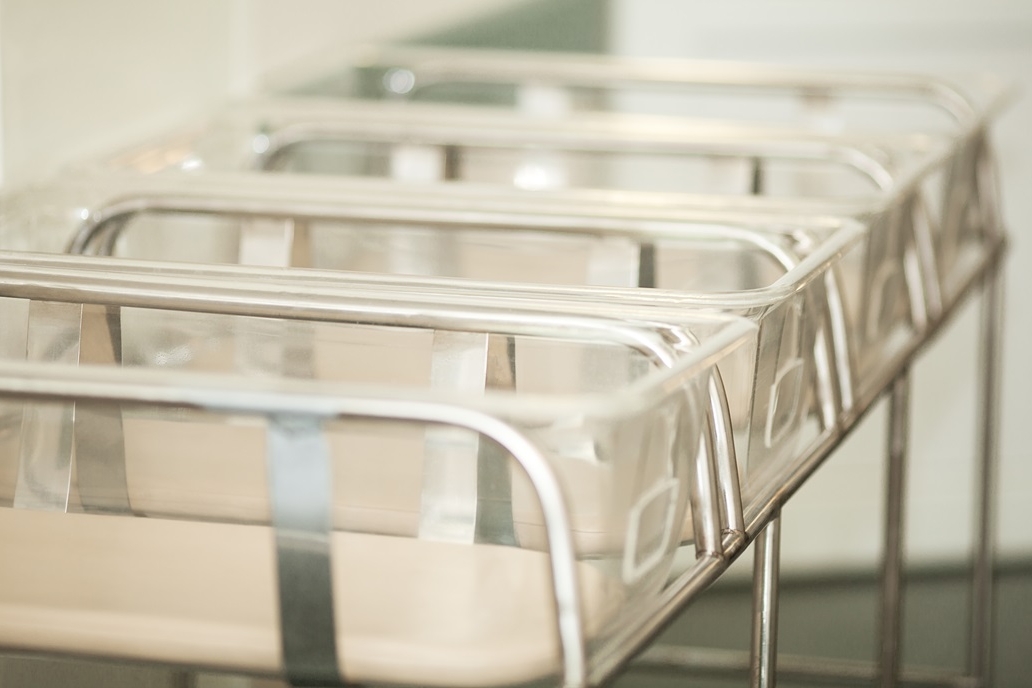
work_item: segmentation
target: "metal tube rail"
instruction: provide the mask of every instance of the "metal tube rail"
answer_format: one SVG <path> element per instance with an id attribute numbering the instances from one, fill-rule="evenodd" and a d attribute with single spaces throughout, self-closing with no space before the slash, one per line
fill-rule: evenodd
<path id="1" fill-rule="evenodd" d="M 981 383 L 979 389 L 978 404 L 981 420 L 978 430 L 978 447 L 980 459 L 977 469 L 976 499 L 977 521 L 974 544 L 971 599 L 971 640 L 968 670 L 977 680 L 979 688 L 987 688 L 991 685 L 992 649 L 994 556 L 996 539 L 995 489 L 998 483 L 999 463 L 999 408 L 1002 343 L 1004 284 L 1002 270 L 985 276 L 982 286 L 980 358 Z"/>
<path id="2" fill-rule="evenodd" d="M 297 145 L 317 141 L 393 141 L 445 147 L 502 148 L 555 147 L 565 151 L 725 157 L 751 160 L 759 156 L 766 158 L 839 163 L 867 177 L 879 191 L 890 186 L 895 178 L 892 157 L 884 148 L 897 146 L 926 153 L 934 151 L 937 138 L 917 135 L 851 139 L 768 127 L 701 124 L 692 126 L 673 118 L 636 115 L 583 115 L 567 120 L 536 120 L 490 109 L 478 110 L 469 118 L 469 108 L 404 104 L 410 107 L 395 107 L 388 103 L 351 102 L 313 108 L 302 101 L 274 100 L 255 103 L 260 119 L 266 123 L 261 149 L 249 163 L 256 170 L 273 169 L 285 150 Z"/>
<path id="3" fill-rule="evenodd" d="M 904 369 L 892 384 L 889 396 L 889 421 L 886 482 L 884 511 L 885 515 L 881 573 L 879 647 L 879 678 L 881 688 L 890 688 L 896 685 L 901 665 L 901 637 L 903 625 L 903 585 L 905 550 L 905 507 L 910 411 L 909 391 L 910 383 L 909 369 Z"/>
<path id="4" fill-rule="evenodd" d="M 778 660 L 777 651 L 780 571 L 781 524 L 780 513 L 776 513 L 757 538 L 754 545 L 752 640 L 750 654 L 750 688 L 775 688 Z"/>
<path id="5" fill-rule="evenodd" d="M 420 88 L 448 81 L 534 83 L 603 89 L 615 85 L 647 85 L 670 89 L 697 87 L 725 92 L 738 89 L 760 92 L 783 91 L 805 94 L 816 93 L 833 95 L 846 93 L 864 96 L 889 95 L 928 101 L 944 110 L 960 123 L 968 123 L 980 116 L 991 116 L 996 103 L 985 109 L 980 108 L 971 95 L 943 79 L 918 75 L 824 70 L 712 61 L 659 58 L 634 58 L 582 54 L 389 46 L 365 50 L 354 59 L 356 66 L 406 70 L 412 74 L 412 84 L 403 95 L 417 92 Z"/>

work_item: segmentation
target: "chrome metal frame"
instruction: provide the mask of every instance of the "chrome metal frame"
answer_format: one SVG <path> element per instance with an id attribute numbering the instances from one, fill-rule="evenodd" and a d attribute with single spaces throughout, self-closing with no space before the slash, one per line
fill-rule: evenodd
<path id="1" fill-rule="evenodd" d="M 443 83 L 531 83 L 566 88 L 612 88 L 616 86 L 644 86 L 668 90 L 696 90 L 700 92 L 730 92 L 783 93 L 804 97 L 888 97 L 907 98 L 935 105 L 962 123 L 983 113 L 990 116 L 1003 105 L 1006 94 L 1004 83 L 987 84 L 991 92 L 981 95 L 989 101 L 981 104 L 976 96 L 943 79 L 918 75 L 782 67 L 756 63 L 618 57 L 603 55 L 427 47 L 377 46 L 346 56 L 348 66 L 407 72 L 409 77 L 401 82 L 405 89 L 392 88 L 388 80 L 383 83 L 384 91 L 390 95 L 412 97 L 424 88 Z M 339 63 L 332 68 L 339 71 Z"/>
<path id="2" fill-rule="evenodd" d="M 886 489 L 888 517 L 885 524 L 881 592 L 879 660 L 875 662 L 857 662 L 793 656 L 776 658 L 778 664 L 767 686 L 779 675 L 791 680 L 820 683 L 838 680 L 856 685 L 968 687 L 990 688 L 993 568 L 996 531 L 995 495 L 998 458 L 999 390 L 1003 262 L 1007 250 L 1002 237 L 989 249 L 984 261 L 958 285 L 956 300 L 946 304 L 940 316 L 932 324 L 925 338 L 911 347 L 903 362 L 878 386 L 891 392 L 889 446 L 890 474 Z M 902 503 L 909 416 L 908 373 L 910 362 L 949 326 L 956 312 L 979 290 L 981 294 L 982 318 L 980 370 L 978 465 L 976 536 L 973 557 L 971 645 L 967 671 L 960 673 L 924 667 L 900 667 L 899 638 L 903 592 L 900 583 L 903 561 Z M 771 643 L 754 643 L 750 654 L 658 645 L 647 650 L 630 665 L 636 670 L 753 676 L 753 685 L 758 685 L 757 671 L 770 665 Z M 770 487 L 765 508 L 747 514 L 747 542 L 759 537 L 763 527 L 773 519 L 810 474 L 834 451 L 837 441 L 818 446 L 786 474 L 780 485 Z M 769 613 L 773 611 L 767 583 L 777 565 L 767 543 L 754 576 L 754 591 L 764 591 L 767 603 L 754 593 L 754 603 Z M 860 408 L 853 423 L 843 429 L 847 435 L 874 405 L 874 399 Z"/>
<path id="3" fill-rule="evenodd" d="M 752 639 L 750 654 L 750 684 L 752 688 L 771 688 L 776 683 L 780 560 L 780 543 L 781 525 L 780 514 L 776 513 L 754 542 L 754 565 Z"/>
<path id="4" fill-rule="evenodd" d="M 648 650 L 633 666 L 649 668 L 674 668 L 691 672 L 700 661 L 708 670 L 733 673 L 754 667 L 754 685 L 772 685 L 778 673 L 803 680 L 886 681 L 885 667 L 899 660 L 894 644 L 886 643 L 880 670 L 876 665 L 780 657 L 777 670 L 772 670 L 775 637 L 777 533 L 761 531 L 775 520 L 791 495 L 834 449 L 841 437 L 829 437 L 815 446 L 775 480 L 759 501 L 744 513 L 743 530 L 724 533 L 718 550 L 706 553 L 670 587 L 659 606 L 600 647 L 598 664 L 587 665 L 575 633 L 575 592 L 556 582 L 561 617 L 568 622 L 561 630 L 567 686 L 599 684 L 621 667 L 691 600 L 717 578 L 753 538 L 761 537 L 756 579 L 763 594 L 754 659 L 742 665 L 735 656 L 658 647 Z M 905 369 L 925 344 L 942 330 L 969 295 L 981 287 L 984 292 L 980 445 L 982 451 L 979 490 L 979 534 L 976 556 L 976 580 L 972 589 L 975 602 L 970 673 L 966 678 L 924 669 L 903 669 L 890 685 L 973 685 L 987 686 L 989 646 L 986 634 L 991 617 L 991 582 L 994 523 L 993 488 L 996 468 L 996 425 L 998 421 L 999 345 L 1002 263 L 1005 248 L 1002 239 L 988 250 L 986 259 L 960 286 L 959 296 L 932 325 L 926 338 L 912 345 L 898 368 L 887 372 L 880 386 L 894 385 L 892 463 L 900 469 L 906 429 Z M 126 385 L 85 369 L 57 375 L 47 366 L 0 364 L 0 391 L 28 398 L 136 399 L 154 403 L 265 413 L 289 419 L 311 413 L 323 418 L 336 413 L 389 418 L 410 412 L 412 418 L 432 422 L 452 422 L 449 412 L 420 401 L 408 402 L 400 409 L 394 402 L 362 400 L 339 405 L 322 397 L 286 398 L 259 388 L 227 392 L 222 382 L 205 377 L 196 387 L 164 387 L 169 380 L 131 371 Z M 22 279 L 17 294 L 42 298 L 53 298 L 53 284 Z M 75 289 L 90 302 L 103 303 L 110 290 L 99 279 L 92 290 L 83 288 L 93 280 L 85 277 Z M 512 438 L 482 415 L 462 420 L 471 428 Z M 899 562 L 901 540 L 887 530 L 886 562 Z M 892 628 L 899 599 L 890 591 L 883 616 L 883 627 Z M 141 304 L 153 302 L 146 278 L 136 289 L 127 290 Z M 74 265 L 77 259 L 41 255 L 39 262 Z M 12 264 L 32 264 L 32 256 L 11 255 Z M 558 582 L 570 573 L 560 561 L 554 573 Z M 899 483 L 890 479 L 890 494 L 897 496 Z M 306 669 L 291 670 L 293 676 L 307 679 Z M 573 544 L 552 543 L 554 553 Z M 886 571 L 898 571 L 896 563 L 886 563 Z M 864 415 L 873 402 L 858 410 L 858 417 Z M 133 264 L 124 266 L 121 275 L 133 271 Z M 268 303 L 267 312 L 274 313 L 278 304 Z M 726 475 L 727 466 L 716 469 Z"/>

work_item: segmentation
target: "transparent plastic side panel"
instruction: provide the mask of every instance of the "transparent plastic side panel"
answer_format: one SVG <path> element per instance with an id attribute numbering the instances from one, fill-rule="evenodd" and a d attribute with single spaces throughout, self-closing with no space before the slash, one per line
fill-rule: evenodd
<path id="1" fill-rule="evenodd" d="M 0 508 L 0 543 L 17 564 L 0 574 L 0 646 L 198 665 L 263 673 L 281 672 L 279 598 L 274 528 L 280 528 L 281 472 L 303 458 L 276 455 L 281 422 L 266 416 L 144 404 L 80 401 L 5 402 L 5 407 L 50 420 L 38 433 L 21 432 L 17 443 L 0 443 L 2 475 L 19 466 L 35 477 L 38 460 L 55 456 L 52 436 L 73 436 L 76 443 L 65 506 L 55 509 L 17 504 L 21 482 Z M 538 493 L 511 453 L 494 439 L 458 426 L 343 417 L 305 422 L 313 434 L 304 463 L 326 453 L 327 503 L 325 534 L 330 566 L 337 653 L 351 680 L 387 683 L 508 685 L 557 675 L 561 667 L 547 529 Z M 584 633 L 591 644 L 637 616 L 665 585 L 677 545 L 693 538 L 688 524 L 689 470 L 708 422 L 704 388 L 710 369 L 669 379 L 665 389 L 626 411 L 574 412 L 528 421 L 510 420 L 552 467 L 568 511 L 575 550 Z M 120 418 L 128 507 L 125 511 L 91 509 L 90 453 L 79 451 L 84 419 Z M 425 529 L 422 515 L 463 509 L 431 489 L 441 478 L 430 438 L 443 441 L 454 455 L 476 446 L 472 470 L 448 475 L 452 487 L 466 479 L 480 497 L 475 516 L 494 522 L 471 538 Z M 230 357 L 217 355 L 179 365 L 185 370 L 233 368 Z M 230 331 L 218 325 L 193 328 L 176 321 L 177 328 L 211 344 L 211 333 Z M 534 354 L 523 357 L 517 340 L 517 366 L 527 362 L 527 388 L 557 385 L 533 382 Z M 132 367 L 167 367 L 167 360 L 149 348 Z M 129 350 L 141 323 L 127 317 L 122 339 Z M 403 376 L 433 378 L 433 372 L 409 370 Z M 412 661 L 397 663 L 399 651 Z"/>
<path id="2" fill-rule="evenodd" d="M 825 306 L 819 283 L 815 280 L 809 288 L 769 308 L 760 318 L 759 348 L 756 363 L 752 416 L 749 428 L 749 446 L 743 490 L 747 500 L 771 473 L 802 455 L 805 447 L 827 428 L 821 413 L 822 396 L 828 392 L 817 383 L 818 371 L 817 329 L 821 327 L 822 310 Z"/>
<path id="3" fill-rule="evenodd" d="M 280 243 L 270 242 L 262 264 L 293 265 L 376 273 L 456 277 L 535 284 L 652 287 L 671 293 L 686 293 L 702 304 L 704 295 L 712 295 L 711 308 L 721 308 L 721 294 L 768 289 L 786 275 L 798 251 L 811 250 L 816 239 L 736 230 L 722 237 L 718 231 L 692 235 L 692 226 L 686 223 L 682 239 L 672 230 L 656 238 L 553 231 L 548 232 L 517 229 L 482 229 L 447 226 L 390 225 L 320 222 L 306 223 L 306 243 L 303 253 L 297 252 L 297 224 L 270 221 L 242 220 L 240 226 L 253 230 L 259 223 Z M 825 293 L 815 283 L 805 292 L 807 309 L 799 300 L 786 335 L 767 347 L 785 357 L 783 379 L 765 381 L 766 389 L 737 388 L 729 396 L 742 466 L 749 446 L 748 428 L 770 424 L 770 437 L 751 443 L 756 462 L 769 455 L 788 457 L 803 445 L 789 441 L 807 418 L 817 417 L 826 428 L 831 421 L 819 411 L 820 404 L 832 404 L 829 379 L 840 374 L 853 375 L 848 361 L 840 368 L 815 369 L 816 330 L 829 326 Z M 141 214 L 120 225 L 121 235 L 113 245 L 117 255 L 135 258 L 149 256 L 150 237 L 177 236 L 172 214 L 153 216 Z M 776 418 L 754 416 L 753 405 L 759 403 L 756 413 L 765 413 L 771 386 L 777 387 L 781 405 Z M 763 320 L 771 318 L 764 308 L 724 307 Z M 217 218 L 210 227 L 241 237 L 232 223 Z M 594 374 L 600 380 L 623 366 L 597 365 Z M 173 239 L 158 238 L 156 243 L 174 248 Z M 850 344 L 834 340 L 833 345 L 848 352 Z M 294 244 L 283 243 L 288 231 L 294 231 Z M 810 390 L 820 378 L 825 391 Z M 448 252 L 432 251 L 432 247 L 448 246 Z M 560 364 L 555 372 L 559 381 L 564 369 Z M 175 251 L 164 259 L 182 259 Z"/>
<path id="4" fill-rule="evenodd" d="M 869 229 L 859 243 L 841 257 L 825 276 L 825 290 L 832 314 L 841 313 L 844 331 L 833 336 L 843 336 L 849 345 L 846 349 L 838 342 L 837 350 L 840 385 L 852 381 L 852 388 L 840 391 L 845 396 L 851 396 L 856 404 L 862 404 L 881 388 L 883 376 L 888 373 L 927 326 L 927 304 L 925 294 L 927 274 L 921 259 L 919 239 L 913 218 L 916 211 L 913 203 L 902 197 L 882 211 L 868 216 Z M 841 374 L 846 369 L 854 370 L 848 379 Z M 842 357 L 848 350 L 848 359 Z"/>
<path id="5" fill-rule="evenodd" d="M 17 566 L 5 567 L 0 604 L 0 644 L 26 649 L 200 665 L 264 673 L 280 673 L 281 663 L 275 541 L 267 518 L 250 519 L 134 517 L 84 513 L 73 501 L 67 514 L 6 507 L 0 509 L 0 541 Z M 470 683 L 507 685 L 556 675 L 561 667 L 551 571 L 539 527 L 536 497 L 520 476 L 518 497 L 530 511 L 528 544 L 436 540 L 409 533 L 388 537 L 349 527 L 337 501 L 329 541 L 337 653 L 352 680 L 450 685 Z M 605 554 L 579 558 L 575 570 L 580 586 L 585 635 L 597 639 L 660 589 L 683 518 L 683 474 L 672 464 L 685 464 L 676 443 L 696 420 L 679 417 L 684 409 L 673 403 L 654 418 L 631 419 L 599 441 L 598 476 L 578 467 L 589 458 L 550 454 L 570 502 L 589 497 L 603 509 L 608 530 L 595 534 L 612 546 Z M 181 439 L 221 428 L 234 432 L 233 442 L 208 444 L 206 474 L 244 481 L 266 496 L 268 422 L 261 417 L 195 413 L 127 406 L 119 408 L 127 420 L 153 422 L 146 444 L 155 452 L 158 440 L 168 446 L 159 461 L 167 479 L 181 474 L 180 460 L 189 457 Z M 323 434 L 331 455 L 332 492 L 336 501 L 347 491 L 372 495 L 418 487 L 422 472 L 395 452 L 399 440 L 424 435 L 432 429 L 420 424 L 344 421 L 329 422 Z M 645 429 L 663 432 L 643 448 L 653 459 L 638 470 L 627 450 L 642 450 Z M 203 485 L 179 492 L 181 502 L 206 498 Z M 491 443 L 476 433 L 455 429 L 466 441 Z M 37 408 L 57 416 L 66 406 L 42 403 Z M 497 449 L 493 458 L 508 468 L 512 457 Z M 638 495 L 622 494 L 621 483 L 644 490 Z M 368 470 L 376 462 L 394 481 Z M 591 476 L 590 486 L 567 481 Z M 547 430 L 536 441 L 549 444 Z M 399 651 L 411 661 L 396 662 Z M 5 453 L 4 464 L 18 458 Z"/>
<path id="6" fill-rule="evenodd" d="M 782 445 L 790 457 L 795 454 L 791 440 L 800 424 L 807 418 L 806 410 L 812 391 L 813 369 L 808 367 L 806 359 L 813 348 L 813 333 L 817 327 L 809 327 L 803 320 L 804 304 L 781 305 L 782 312 L 777 357 L 772 360 L 769 396 L 766 401 L 766 411 L 763 415 L 762 431 L 763 447 L 777 453 Z M 767 322 L 770 327 L 774 325 L 773 319 Z"/>
<path id="7" fill-rule="evenodd" d="M 0 305 L 12 327 L 5 353 L 13 359 L 122 368 L 225 373 L 428 390 L 475 399 L 489 393 L 536 399 L 620 394 L 666 366 L 647 353 L 596 334 L 582 339 L 463 330 L 278 320 L 145 309 L 1 300 Z M 73 492 L 87 511 L 128 511 L 142 515 L 263 521 L 268 518 L 262 475 L 246 456 L 262 446 L 261 429 L 241 420 L 220 418 L 213 424 L 204 412 L 188 409 L 99 414 L 82 407 L 25 403 L 6 408 L 3 425 L 12 427 L 9 456 L 3 472 L 4 502 L 29 508 L 64 510 Z M 328 436 L 335 455 L 394 456 L 392 465 L 373 460 L 361 465 L 363 481 L 346 483 L 335 501 L 340 526 L 348 530 L 472 541 L 491 529 L 482 520 L 478 469 L 493 475 L 499 495 L 508 495 L 510 478 L 486 468 L 492 461 L 486 449 L 465 433 L 432 427 L 422 434 L 359 432 Z M 570 458 L 574 476 L 581 466 L 584 483 L 571 476 L 569 484 L 589 486 L 594 471 L 611 471 L 622 465 L 608 448 L 599 459 L 598 450 L 606 441 L 628 449 L 623 461 L 653 450 L 626 444 L 626 431 L 646 444 L 661 433 L 622 428 L 622 417 L 585 428 L 559 420 L 544 433 L 549 451 Z M 591 503 L 575 499 L 570 506 L 580 548 L 617 547 L 603 537 L 610 529 L 608 506 L 624 504 L 613 493 L 637 484 L 618 475 L 611 485 L 608 477 L 586 493 Z M 594 437 L 607 428 L 618 430 L 616 437 Z M 525 518 L 524 527 L 534 532 L 534 522 Z M 683 478 L 683 466 L 670 474 Z M 527 514 L 527 505 L 513 504 Z"/>

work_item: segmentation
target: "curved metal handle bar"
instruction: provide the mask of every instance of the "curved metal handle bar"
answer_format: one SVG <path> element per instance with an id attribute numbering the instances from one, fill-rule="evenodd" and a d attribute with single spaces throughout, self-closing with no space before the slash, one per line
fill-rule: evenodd
<path id="1" fill-rule="evenodd" d="M 379 206 L 367 208 L 339 207 L 329 202 L 325 204 L 299 201 L 295 204 L 283 199 L 267 201 L 250 197 L 230 198 L 199 193 L 171 196 L 151 194 L 117 200 L 93 212 L 76 232 L 69 246 L 70 252 L 87 253 L 99 240 L 109 247 L 133 214 L 147 212 L 182 212 L 204 214 L 225 214 L 247 217 L 348 220 L 352 218 L 385 223 L 410 221 L 439 226 L 497 229 L 528 228 L 563 232 L 620 234 L 639 240 L 647 238 L 735 239 L 753 245 L 769 254 L 788 272 L 797 267 L 807 272 L 815 260 L 820 261 L 841 242 L 835 239 L 801 261 L 779 244 L 760 232 L 736 226 L 685 226 L 675 220 L 647 220 L 637 221 L 608 218 L 525 213 L 515 218 L 505 213 L 476 213 L 472 219 L 463 218 L 461 210 L 452 208 L 419 210 L 411 214 L 406 211 L 395 214 Z M 755 300 L 755 289 L 753 294 L 745 292 L 745 300 Z M 740 301 L 743 296 L 721 295 Z M 110 222 L 116 223 L 112 229 L 107 229 Z"/>
<path id="2" fill-rule="evenodd" d="M 253 169 L 271 170 L 289 148 L 304 144 L 326 141 L 401 143 L 456 147 L 475 147 L 508 149 L 524 147 L 553 148 L 568 152 L 625 153 L 742 158 L 763 158 L 784 160 L 834 162 L 855 170 L 871 180 L 880 191 L 892 185 L 895 175 L 879 157 L 878 152 L 844 142 L 834 137 L 806 136 L 751 139 L 741 134 L 725 135 L 709 132 L 702 136 L 688 135 L 678 130 L 654 131 L 646 127 L 632 129 L 613 127 L 587 128 L 579 120 L 561 123 L 513 118 L 511 122 L 459 125 L 444 120 L 437 122 L 417 117 L 395 121 L 377 119 L 375 113 L 349 121 L 289 122 L 264 134 L 268 139 L 268 146 L 249 163 Z"/>
<path id="3" fill-rule="evenodd" d="M 614 319 L 597 318 L 584 315 L 559 315 L 532 311 L 502 310 L 485 305 L 452 306 L 427 302 L 411 305 L 398 301 L 404 296 L 402 292 L 391 293 L 388 298 L 347 298 L 330 302 L 320 298 L 308 299 L 295 292 L 286 300 L 281 290 L 268 290 L 259 283 L 248 285 L 222 283 L 218 280 L 207 281 L 211 291 L 198 291 L 200 280 L 169 277 L 158 285 L 141 277 L 137 285 L 125 284 L 133 280 L 123 278 L 100 293 L 96 291 L 101 277 L 82 270 L 71 269 L 52 272 L 52 282 L 45 284 L 38 281 L 9 287 L 24 298 L 82 301 L 83 294 L 74 292 L 78 287 L 93 291 L 94 301 L 117 305 L 293 319 L 344 320 L 365 324 L 419 327 L 443 330 L 477 329 L 494 334 L 559 337 L 595 341 L 601 333 L 608 341 L 627 345 L 658 365 L 669 368 L 676 365 L 678 353 L 662 334 Z M 103 222 L 95 226 L 88 236 L 99 237 L 109 244 L 111 235 Z M 119 215 L 115 228 L 120 230 L 125 224 Z"/>
<path id="4" fill-rule="evenodd" d="M 66 252 L 76 254 L 111 255 L 114 244 L 133 216 L 145 213 L 179 213 L 254 219 L 313 221 L 365 222 L 374 225 L 413 223 L 436 228 L 459 230 L 470 229 L 496 231 L 545 231 L 596 236 L 619 236 L 638 241 L 661 239 L 681 240 L 730 239 L 754 245 L 769 254 L 788 270 L 796 263 L 783 246 L 762 232 L 736 223 L 747 221 L 755 222 L 756 218 L 726 218 L 727 225 L 711 226 L 721 222 L 722 216 L 685 210 L 682 218 L 641 218 L 583 214 L 562 209 L 515 212 L 485 209 L 469 210 L 460 196 L 450 200 L 450 205 L 442 207 L 410 208 L 342 201 L 327 193 L 325 198 L 315 200 L 306 195 L 263 198 L 257 192 L 229 194 L 207 190 L 201 183 L 196 190 L 167 193 L 158 190 L 117 197 L 93 209 L 88 218 L 79 224 L 66 248 Z"/>
<path id="5" fill-rule="evenodd" d="M 372 56 L 362 61 L 362 65 L 409 70 L 415 78 L 408 95 L 427 87 L 451 81 L 503 81 L 517 83 L 532 80 L 562 86 L 605 88 L 620 85 L 646 85 L 672 88 L 683 87 L 704 87 L 724 90 L 739 89 L 833 93 L 849 92 L 870 96 L 885 94 L 927 98 L 962 124 L 978 119 L 978 110 L 972 98 L 952 84 L 938 78 L 906 75 L 831 71 L 689 60 L 633 58 L 572 54 L 445 49 L 391 48 L 374 51 Z"/>
<path id="6" fill-rule="evenodd" d="M 776 244 L 755 233 L 733 228 L 714 228 L 712 233 L 714 237 L 738 234 L 764 249 L 786 269 L 787 274 L 766 288 L 741 292 L 704 295 L 649 291 L 649 299 L 669 305 L 685 304 L 707 305 L 725 308 L 744 308 L 762 306 L 796 292 L 805 287 L 809 280 L 806 276 L 820 269 L 822 265 L 847 249 L 862 233 L 862 227 L 855 223 L 846 223 L 838 233 L 800 260 Z M 124 206 L 113 205 L 97 213 L 85 223 L 77 234 L 72 247 L 77 250 L 88 250 L 92 238 L 105 235 L 104 223 L 109 219 L 120 219 L 123 215 L 165 208 L 187 208 L 191 212 L 221 212 L 215 208 L 233 208 L 222 199 L 213 199 L 211 203 L 173 201 L 139 198 L 124 202 Z M 547 289 L 531 284 L 519 284 L 506 288 L 525 295 L 557 291 L 564 295 L 597 298 L 605 298 L 610 295 L 626 299 L 634 293 L 625 289 L 616 291 L 602 287 L 564 288 L 557 290 Z M 349 278 L 341 276 L 342 284 Z M 542 223 L 535 228 L 544 228 Z M 480 284 L 466 286 L 485 286 Z"/>
<path id="7" fill-rule="evenodd" d="M 266 385 L 220 376 L 188 376 L 121 371 L 119 375 L 82 369 L 34 364 L 0 362 L 0 394 L 10 397 L 58 402 L 81 402 L 136 403 L 161 406 L 190 407 L 213 412 L 255 414 L 270 417 L 309 417 L 324 421 L 332 419 L 361 419 L 439 424 L 463 428 L 487 437 L 507 451 L 526 473 L 539 499 L 547 536 L 564 673 L 564 686 L 571 688 L 585 686 L 587 665 L 580 596 L 571 526 L 560 484 L 549 461 L 521 432 L 504 421 L 473 409 L 426 401 L 370 397 L 351 397 L 322 393 L 323 386 L 296 384 L 291 391 L 273 391 Z M 187 377 L 199 384 L 190 385 Z"/>

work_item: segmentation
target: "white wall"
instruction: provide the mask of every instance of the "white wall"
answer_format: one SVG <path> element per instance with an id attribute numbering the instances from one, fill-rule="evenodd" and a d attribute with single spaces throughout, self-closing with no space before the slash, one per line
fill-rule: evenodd
<path id="1" fill-rule="evenodd" d="M 85 3 L 72 0 L 6 0 L 0 4 L 0 95 L 2 99 L 2 134 L 4 180 L 15 183 L 49 173 L 60 161 L 105 148 L 147 129 L 174 121 L 199 103 L 222 95 L 231 76 L 231 46 L 226 38 L 233 15 L 232 3 L 216 0 L 185 0 L 175 3 L 140 3 L 129 0 L 107 0 Z"/>
<path id="2" fill-rule="evenodd" d="M 401 37 L 457 21 L 462 17 L 494 11 L 515 0 L 378 0 L 372 3 L 355 0 L 179 0 L 173 3 L 140 2 L 133 0 L 1 0 L 0 7 L 0 154 L 4 183 L 17 184 L 46 176 L 64 162 L 118 146 L 181 120 L 187 115 L 249 88 L 261 73 L 331 44 L 344 45 Z"/>
<path id="3" fill-rule="evenodd" d="M 1016 80 L 1025 96 L 1001 118 L 995 130 L 1004 187 L 1004 213 L 1012 233 L 1014 247 L 1009 261 L 1000 506 L 1000 543 L 1003 556 L 1029 556 L 1032 552 L 1032 445 L 1024 435 L 1024 418 L 1032 403 L 1032 361 L 1024 345 L 1032 334 L 1032 311 L 1022 301 L 1032 289 L 1032 248 L 1028 247 L 1032 217 L 1032 197 L 1025 190 L 1032 177 L 1032 3 L 1020 1 L 920 0 L 904 3 L 882 0 L 828 3 L 824 0 L 790 0 L 705 2 L 665 0 L 613 0 L 612 39 L 615 51 L 623 54 L 751 60 L 826 66 L 851 66 L 955 74 L 989 70 Z M 959 324 L 922 359 L 915 372 L 912 450 L 909 551 L 915 562 L 962 557 L 971 543 L 972 470 L 977 312 L 969 306 Z M 882 504 L 879 495 L 883 478 L 884 410 L 820 470 L 785 511 L 784 566 L 788 569 L 804 567 L 837 567 L 874 561 L 879 545 Z"/>

